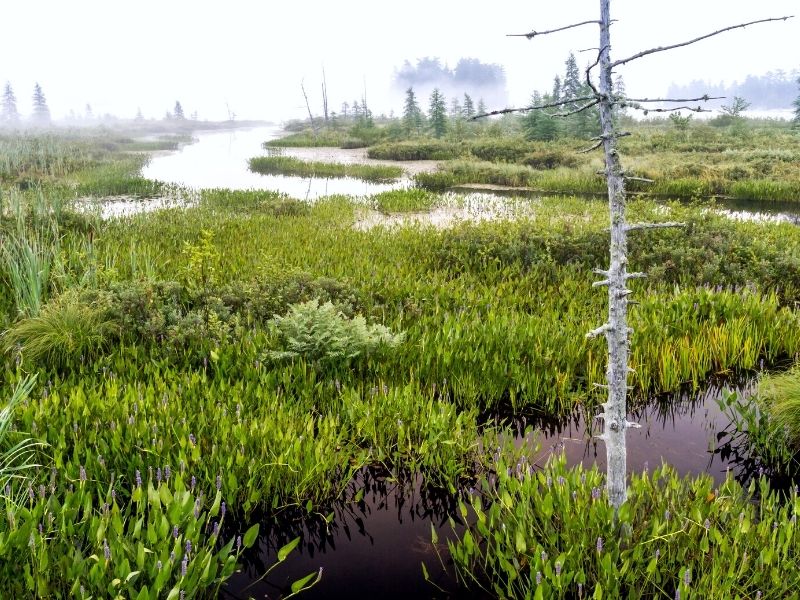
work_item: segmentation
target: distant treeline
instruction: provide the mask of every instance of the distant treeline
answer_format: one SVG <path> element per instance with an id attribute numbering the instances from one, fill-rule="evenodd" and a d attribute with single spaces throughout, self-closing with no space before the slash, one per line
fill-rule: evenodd
<path id="1" fill-rule="evenodd" d="M 412 87 L 424 96 L 429 95 L 436 87 L 447 97 L 460 96 L 466 93 L 474 97 L 483 97 L 490 106 L 505 106 L 507 99 L 505 70 L 500 64 L 485 63 L 475 58 L 460 58 L 453 69 L 437 57 L 425 57 L 416 60 L 416 65 L 406 60 L 400 68 L 395 70 L 394 83 L 397 89 L 403 90 Z"/>
<path id="2" fill-rule="evenodd" d="M 671 84 L 668 93 L 668 97 L 698 97 L 707 93 L 712 96 L 725 96 L 726 100 L 714 101 L 708 104 L 717 107 L 728 103 L 733 96 L 739 96 L 751 103 L 752 108 L 763 109 L 789 109 L 798 94 L 798 78 L 800 78 L 800 69 L 795 69 L 788 73 L 782 70 L 770 71 L 763 75 L 748 75 L 743 82 L 734 82 L 727 85 L 722 82 L 716 84 L 704 81 L 696 80 L 684 85 Z"/>

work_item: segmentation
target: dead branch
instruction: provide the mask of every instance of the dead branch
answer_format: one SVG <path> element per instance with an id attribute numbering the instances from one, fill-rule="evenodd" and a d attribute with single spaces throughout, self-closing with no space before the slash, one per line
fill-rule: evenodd
<path id="1" fill-rule="evenodd" d="M 646 116 L 650 112 L 664 113 L 669 112 L 673 112 L 681 110 L 685 110 L 698 113 L 705 112 L 713 112 L 712 110 L 703 108 L 699 106 L 694 107 L 688 106 L 681 106 L 670 108 L 647 108 L 635 105 L 636 104 L 625 104 L 623 103 L 620 105 L 643 111 Z"/>
<path id="2" fill-rule="evenodd" d="M 577 153 L 581 154 L 585 154 L 597 149 L 603 146 L 604 141 L 602 140 L 597 142 L 590 147 L 582 150 L 577 151 Z"/>
<path id="3" fill-rule="evenodd" d="M 548 116 L 555 117 L 567 117 L 584 111 L 598 104 L 600 100 L 595 100 L 587 104 L 578 108 L 565 112 L 553 113 Z"/>
<path id="4" fill-rule="evenodd" d="M 524 34 L 507 34 L 507 37 L 524 37 L 530 40 L 531 39 L 538 35 L 545 35 L 562 31 L 578 27 L 589 24 L 600 24 L 600 21 L 596 20 L 588 20 L 590 21 L 585 21 L 550 30 L 542 31 L 538 32 L 534 31 Z"/>
<path id="5" fill-rule="evenodd" d="M 724 99 L 727 97 L 712 97 L 706 94 L 700 97 L 694 98 L 675 99 L 669 98 L 642 98 L 644 99 L 628 98 L 620 99 L 619 102 L 655 103 L 670 102 L 678 103 L 679 102 L 691 102 L 702 101 L 704 102 L 719 99 Z"/>
<path id="6" fill-rule="evenodd" d="M 549 108 L 555 108 L 578 102 L 596 100 L 595 96 L 585 96 L 583 97 L 574 98 L 543 104 L 518 108 L 508 108 L 480 114 L 471 118 L 471 120 L 475 120 L 491 116 L 536 110 L 541 110 Z"/>
<path id="7" fill-rule="evenodd" d="M 610 68 L 614 68 L 645 56 L 690 45 L 725 32 L 740 28 L 744 28 L 750 25 L 782 20 L 783 21 L 793 17 L 793 15 L 783 17 L 762 19 L 727 27 L 690 40 L 666 46 L 661 46 L 642 51 L 629 57 L 612 62 Z"/>
<path id="8" fill-rule="evenodd" d="M 682 228 L 686 226 L 686 223 L 678 222 L 662 222 L 658 223 L 633 223 L 625 227 L 626 231 L 631 232 L 629 231 L 647 230 L 667 228 Z"/>

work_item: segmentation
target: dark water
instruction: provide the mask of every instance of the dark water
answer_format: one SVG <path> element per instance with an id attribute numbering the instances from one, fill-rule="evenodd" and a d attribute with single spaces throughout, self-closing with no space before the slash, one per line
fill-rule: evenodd
<path id="1" fill-rule="evenodd" d="M 232 578 L 226 588 L 226 598 L 280 598 L 288 594 L 292 582 L 322 568 L 322 580 L 301 597 L 312 599 L 351 598 L 355 596 L 385 600 L 416 598 L 435 599 L 457 598 L 474 599 L 489 597 L 457 588 L 448 558 L 446 540 L 455 538 L 448 517 L 456 518 L 455 533 L 460 533 L 456 498 L 424 486 L 418 477 L 398 484 L 388 473 L 365 468 L 351 481 L 344 495 L 345 500 L 335 505 L 333 522 L 328 526 L 320 516 L 312 519 L 282 515 L 279 522 L 263 521 L 258 549 L 247 557 L 245 571 Z M 753 392 L 753 379 L 730 383 L 711 383 L 699 392 L 683 392 L 667 397 L 656 398 L 630 413 L 629 419 L 640 424 L 642 428 L 628 430 L 628 466 L 630 473 L 652 469 L 664 462 L 671 464 L 681 476 L 706 473 L 722 483 L 728 469 L 744 484 L 755 475 L 759 465 L 748 456 L 745 447 L 740 445 L 728 418 L 716 400 L 731 391 L 745 396 Z M 563 451 L 569 463 L 605 468 L 605 448 L 591 436 L 600 432 L 587 430 L 585 415 L 579 413 L 559 421 L 530 414 L 503 420 L 517 433 L 517 444 L 528 443 L 523 434 L 529 426 L 539 430 L 538 465 L 544 465 L 551 454 Z M 297 536 L 302 536 L 302 544 L 264 580 L 244 589 L 274 563 L 278 548 Z M 431 579 L 443 590 L 424 580 L 421 562 L 425 563 Z M 431 527 L 438 531 L 438 552 L 431 543 Z M 356 502 L 358 490 L 364 490 L 363 500 Z"/>

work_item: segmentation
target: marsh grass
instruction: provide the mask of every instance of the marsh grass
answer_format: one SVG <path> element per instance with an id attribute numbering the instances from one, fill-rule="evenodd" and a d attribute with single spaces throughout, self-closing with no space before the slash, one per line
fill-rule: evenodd
<path id="1" fill-rule="evenodd" d="M 25 483 L 33 478 L 35 468 L 41 466 L 36 463 L 37 453 L 42 444 L 20 432 L 13 429 L 15 411 L 28 399 L 36 381 L 36 376 L 29 376 L 21 381 L 16 385 L 10 398 L 0 411 L 0 502 L 10 502 L 14 504 L 20 504 L 22 497 L 21 490 L 25 487 Z M 16 496 L 9 494 L 13 488 L 19 491 Z"/>
<path id="2" fill-rule="evenodd" d="M 766 376 L 760 380 L 758 390 L 758 398 L 762 407 L 768 414 L 772 425 L 783 434 L 791 447 L 800 452 L 800 368 L 795 367 L 784 373 L 772 374 Z"/>
<path id="3" fill-rule="evenodd" d="M 249 162 L 250 171 L 263 174 L 274 174 L 329 178 L 334 177 L 350 177 L 368 181 L 384 183 L 394 181 L 402 176 L 403 171 L 402 167 L 383 165 L 349 164 L 314 162 L 309 162 L 290 157 L 280 156 L 252 157 Z"/>

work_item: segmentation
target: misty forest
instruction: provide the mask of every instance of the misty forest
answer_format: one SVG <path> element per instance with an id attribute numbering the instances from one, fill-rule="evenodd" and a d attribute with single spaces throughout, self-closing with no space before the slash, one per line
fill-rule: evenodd
<path id="1" fill-rule="evenodd" d="M 710 64 L 731 59 L 712 50 L 723 36 L 786 28 L 789 14 L 737 20 L 732 6 L 717 30 L 624 56 L 611 41 L 639 24 L 615 22 L 613 2 L 600 0 L 583 22 L 539 24 L 543 31 L 512 31 L 525 49 L 575 29 L 586 44 L 566 54 L 547 89 L 531 89 L 528 103 L 511 106 L 505 66 L 468 55 L 455 62 L 425 55 L 392 66 L 393 109 L 373 109 L 369 85 L 333 93 L 324 67 L 284 90 L 300 107 L 294 120 L 246 120 L 226 105 L 227 119 L 207 121 L 194 110 L 195 99 L 164 97 L 162 114 L 121 116 L 51 104 L 46 79 L 26 90 L 12 80 L 3 84 L 0 110 L 0 597 L 99 599 L 269 598 L 738 599 L 800 598 L 800 234 L 800 69 L 742 73 L 738 82 L 677 81 L 645 98 L 629 96 L 625 66 L 686 45 Z"/>

